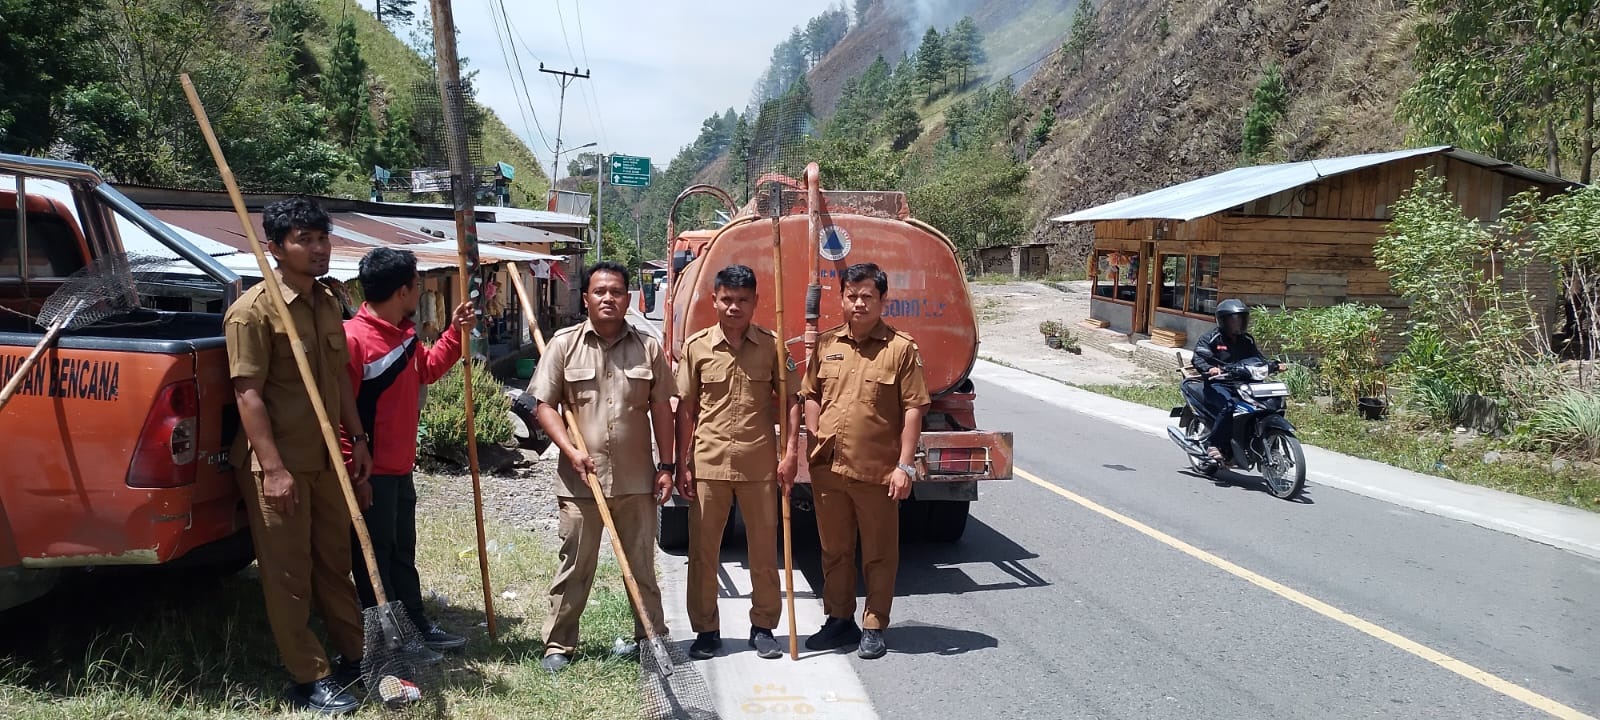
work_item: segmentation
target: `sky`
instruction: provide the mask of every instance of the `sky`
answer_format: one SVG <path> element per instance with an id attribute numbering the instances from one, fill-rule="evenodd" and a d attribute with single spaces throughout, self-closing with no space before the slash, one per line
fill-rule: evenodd
<path id="1" fill-rule="evenodd" d="M 683 146 L 694 140 L 705 117 L 732 107 L 743 112 L 758 77 L 766 70 L 773 47 L 798 26 L 824 11 L 834 0 L 788 0 L 784 2 L 753 2 L 749 0 L 465 0 L 454 3 L 459 52 L 478 73 L 475 84 L 478 100 L 489 106 L 525 141 L 548 172 L 556 142 L 559 95 L 557 77 L 537 71 L 541 60 L 547 69 L 586 69 L 592 77 L 573 81 L 566 92 L 561 159 L 562 168 L 577 155 L 565 149 L 594 142 L 599 146 L 581 151 L 642 155 L 663 169 Z M 513 40 L 531 98 L 531 115 L 516 76 L 516 58 L 506 58 L 496 31 L 501 1 L 513 29 Z"/>

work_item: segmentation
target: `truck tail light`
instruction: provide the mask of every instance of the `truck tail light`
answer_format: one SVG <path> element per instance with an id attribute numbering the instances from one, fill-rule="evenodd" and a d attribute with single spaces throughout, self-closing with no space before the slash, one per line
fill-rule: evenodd
<path id="1" fill-rule="evenodd" d="M 926 463 L 930 474 L 967 474 L 977 472 L 983 472 L 986 459 L 982 451 L 968 448 L 934 448 L 926 451 Z"/>
<path id="2" fill-rule="evenodd" d="M 171 488 L 195 483 L 197 474 L 197 433 L 199 406 L 197 383 L 192 379 L 168 384 L 159 393 L 141 432 L 126 480 L 127 486 L 141 488 Z"/>

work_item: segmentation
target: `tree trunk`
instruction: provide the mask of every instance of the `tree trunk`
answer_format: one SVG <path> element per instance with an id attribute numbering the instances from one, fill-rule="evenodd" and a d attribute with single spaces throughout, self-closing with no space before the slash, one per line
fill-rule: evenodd
<path id="1" fill-rule="evenodd" d="M 1587 185 L 1591 182 L 1593 159 L 1596 151 L 1595 144 L 1595 91 L 1594 82 L 1585 83 L 1584 96 L 1580 182 Z"/>
<path id="2" fill-rule="evenodd" d="M 1547 86 L 1543 91 L 1542 106 L 1546 116 L 1545 123 L 1545 141 L 1547 157 L 1547 173 L 1560 177 L 1560 152 L 1554 117 L 1549 114 L 1555 112 L 1554 101 L 1554 87 Z"/>

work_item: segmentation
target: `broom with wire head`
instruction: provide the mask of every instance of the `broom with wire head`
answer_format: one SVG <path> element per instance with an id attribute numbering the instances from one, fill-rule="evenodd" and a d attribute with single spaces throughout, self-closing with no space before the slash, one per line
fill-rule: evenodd
<path id="1" fill-rule="evenodd" d="M 100 257 L 87 266 L 71 274 L 61 286 L 47 298 L 34 321 L 47 331 L 14 372 L 4 387 L 0 389 L 0 409 L 4 408 L 19 389 L 35 365 L 58 340 L 62 332 L 87 326 L 109 317 L 139 310 L 140 302 L 137 284 L 140 277 L 153 273 L 170 262 L 164 258 L 117 253 Z"/>
<path id="2" fill-rule="evenodd" d="M 297 367 L 310 398 L 341 490 L 345 498 L 376 598 L 376 606 L 364 610 L 364 645 L 362 672 L 366 687 L 389 704 L 402 704 L 420 699 L 423 690 L 436 683 L 436 656 L 428 649 L 400 603 L 388 601 L 376 562 L 368 530 L 350 483 L 337 433 L 331 423 L 307 358 L 307 352 L 279 285 L 255 232 L 233 174 L 226 161 L 198 96 L 188 75 L 183 73 L 181 80 L 187 98 L 242 224 L 249 245 L 254 252 L 273 311 L 286 329 Z"/>

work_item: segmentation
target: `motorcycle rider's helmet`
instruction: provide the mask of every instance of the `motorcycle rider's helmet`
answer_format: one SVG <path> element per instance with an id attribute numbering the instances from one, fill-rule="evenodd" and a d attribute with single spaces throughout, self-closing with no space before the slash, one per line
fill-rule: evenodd
<path id="1" fill-rule="evenodd" d="M 1218 326 L 1226 335 L 1233 336 L 1241 335 L 1248 332 L 1249 316 L 1249 309 L 1242 301 L 1235 299 L 1226 299 L 1216 307 L 1215 316 Z"/>

